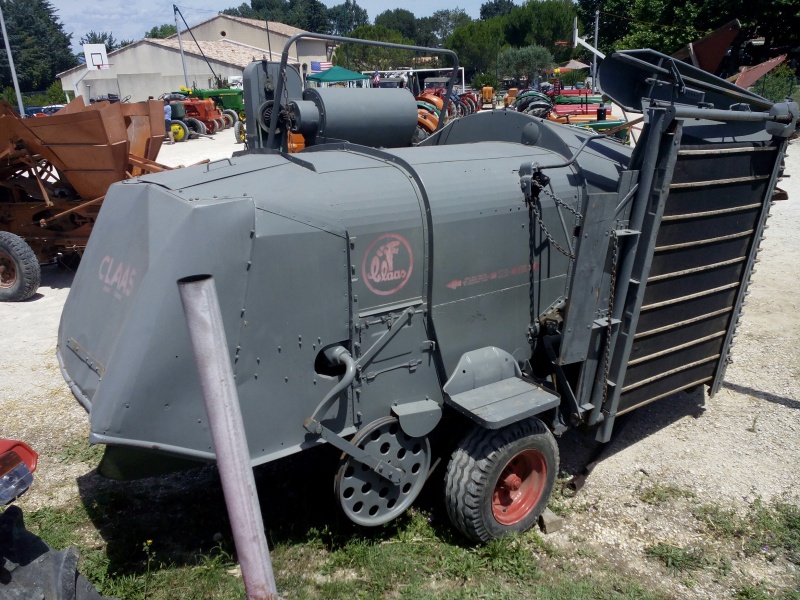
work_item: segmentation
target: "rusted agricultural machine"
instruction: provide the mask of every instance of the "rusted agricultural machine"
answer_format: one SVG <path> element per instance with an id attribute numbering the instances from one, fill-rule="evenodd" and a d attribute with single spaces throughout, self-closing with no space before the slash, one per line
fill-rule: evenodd
<path id="1" fill-rule="evenodd" d="M 180 142 L 199 135 L 215 134 L 234 125 L 234 119 L 229 115 L 224 115 L 212 99 L 187 96 L 185 92 L 174 92 L 163 96 L 169 99 L 173 112 L 172 124 L 173 138 Z"/>
<path id="2" fill-rule="evenodd" d="M 40 281 L 40 263 L 50 262 L 60 256 L 80 255 L 85 247 L 105 194 L 111 184 L 132 176 L 166 169 L 155 161 L 164 136 L 163 109 L 160 102 L 138 103 L 97 103 L 86 106 L 80 97 L 49 117 L 21 119 L 7 102 L 0 105 L 0 268 L 0 301 L 23 301 L 35 293 Z"/>
<path id="3" fill-rule="evenodd" d="M 383 524 L 403 513 L 426 484 L 440 486 L 452 524 L 468 538 L 483 542 L 532 527 L 548 501 L 560 466 L 557 437 L 570 427 L 593 428 L 599 441 L 609 441 L 618 416 L 701 385 L 713 396 L 722 383 L 788 139 L 797 126 L 798 104 L 772 102 L 651 50 L 612 53 L 599 67 L 603 90 L 627 111 L 644 112 L 645 125 L 635 149 L 589 131 L 510 111 L 485 111 L 453 121 L 413 147 L 417 102 L 406 90 L 301 89 L 299 73 L 287 65 L 289 47 L 305 36 L 372 45 L 379 43 L 302 33 L 289 38 L 280 65 L 263 61 L 245 69 L 248 151 L 210 165 L 145 176 L 112 186 L 64 307 L 57 354 L 65 379 L 91 419 L 90 442 L 108 445 L 99 472 L 122 477 L 176 458 L 213 462 L 215 454 L 176 281 L 204 274 L 214 277 L 252 465 L 263 464 L 326 443 L 342 454 L 333 476 L 337 501 L 347 518 L 366 527 Z M 289 134 L 302 135 L 306 150 L 288 154 Z"/>

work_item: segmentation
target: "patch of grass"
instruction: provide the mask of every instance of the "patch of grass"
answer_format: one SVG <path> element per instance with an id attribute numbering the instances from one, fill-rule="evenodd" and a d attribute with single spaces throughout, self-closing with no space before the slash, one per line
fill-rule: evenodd
<path id="1" fill-rule="evenodd" d="M 800 590 L 793 590 L 785 591 L 780 594 L 773 594 L 762 584 L 756 585 L 746 585 L 738 589 L 734 592 L 733 599 L 738 600 L 800 600 Z"/>
<path id="2" fill-rule="evenodd" d="M 740 516 L 733 510 L 713 505 L 704 505 L 696 508 L 693 512 L 694 516 L 706 527 L 713 532 L 726 538 L 742 540 L 745 550 L 750 554 L 763 553 L 771 560 L 781 555 L 796 565 L 800 565 L 800 507 L 786 502 L 776 501 L 769 505 L 758 499 L 750 505 L 748 513 L 744 517 Z"/>
<path id="3" fill-rule="evenodd" d="M 707 566 L 710 561 L 705 551 L 699 548 L 684 547 L 683 548 L 669 544 L 660 543 L 646 549 L 645 552 L 648 557 L 660 560 L 671 573 L 684 572 L 700 570 Z"/>
<path id="4" fill-rule="evenodd" d="M 68 441 L 64 449 L 58 454 L 57 459 L 61 462 L 72 464 L 79 463 L 85 463 L 94 466 L 98 465 L 103 455 L 105 446 L 101 445 L 90 446 L 88 437 L 80 437 Z"/>
<path id="5" fill-rule="evenodd" d="M 747 525 L 737 514 L 735 510 L 722 508 L 716 505 L 703 505 L 696 507 L 693 511 L 693 516 L 700 521 L 708 529 L 715 534 L 727 538 L 737 538 L 746 535 Z"/>
<path id="6" fill-rule="evenodd" d="M 62 549 L 72 545 L 78 545 L 80 540 L 79 529 L 89 523 L 88 515 L 82 504 L 73 507 L 57 509 L 46 507 L 25 515 L 25 523 L 27 528 L 38 535 L 51 546 L 57 549 Z"/>
<path id="7" fill-rule="evenodd" d="M 683 489 L 673 484 L 664 484 L 656 483 L 648 487 L 639 490 L 639 498 L 642 502 L 653 505 L 657 505 L 662 504 L 671 500 L 682 498 L 691 498 L 696 497 L 694 493 L 688 490 Z"/>
<path id="8" fill-rule="evenodd" d="M 761 500 L 756 500 L 751 507 L 751 534 L 748 545 L 751 552 L 763 552 L 769 556 L 784 555 L 788 561 L 800 566 L 800 507 L 795 505 L 777 501 L 770 506 L 765 505 Z"/>
<path id="9" fill-rule="evenodd" d="M 760 585 L 756 586 L 746 585 L 734 592 L 733 598 L 736 600 L 774 600 L 772 596 Z"/>

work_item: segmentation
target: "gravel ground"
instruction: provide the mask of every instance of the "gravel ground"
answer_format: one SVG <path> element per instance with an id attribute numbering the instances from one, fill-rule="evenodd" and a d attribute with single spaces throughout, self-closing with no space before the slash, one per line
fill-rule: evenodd
<path id="1" fill-rule="evenodd" d="M 713 503 L 745 512 L 753 499 L 781 499 L 798 504 L 800 484 L 800 324 L 797 275 L 800 270 L 800 252 L 795 231 L 800 218 L 800 142 L 792 144 L 786 172 L 796 176 L 782 182 L 792 200 L 775 204 L 734 353 L 724 386 L 715 397 L 704 402 L 701 391 L 673 396 L 633 412 L 624 428 L 603 451 L 602 458 L 577 498 L 561 501 L 570 509 L 563 528 L 547 539 L 563 550 L 576 572 L 592 570 L 595 558 L 579 558 L 577 548 L 589 548 L 603 560 L 677 598 L 727 598 L 740 583 L 765 581 L 778 588 L 795 588 L 800 580 L 790 564 L 740 554 L 734 562 L 731 574 L 722 579 L 704 571 L 688 579 L 668 574 L 659 564 L 645 558 L 644 549 L 656 543 L 717 547 L 724 542 L 704 537 L 690 511 L 694 504 Z M 86 473 L 88 466 L 58 460 L 65 448 L 88 435 L 88 419 L 63 382 L 54 353 L 60 313 L 71 283 L 71 273 L 56 267 L 46 267 L 40 291 L 30 302 L 0 305 L 4 368 L 0 373 L 0 437 L 23 439 L 41 453 L 34 488 L 18 502 L 24 510 L 63 505 L 79 498 L 76 478 Z M 234 145 L 232 131 L 226 131 L 212 139 L 200 139 L 164 147 L 159 161 L 169 165 L 191 164 L 203 159 L 217 160 L 242 147 Z M 639 490 L 655 483 L 675 485 L 696 495 L 654 507 L 638 500 Z M 587 460 L 586 445 L 570 434 L 560 441 L 564 469 L 575 470 Z"/>

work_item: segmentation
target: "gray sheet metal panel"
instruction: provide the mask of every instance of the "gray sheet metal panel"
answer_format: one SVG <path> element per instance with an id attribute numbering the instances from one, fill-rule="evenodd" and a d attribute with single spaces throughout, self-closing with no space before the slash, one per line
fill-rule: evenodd
<path id="1" fill-rule="evenodd" d="M 425 317 L 421 307 L 405 325 L 393 325 L 401 328 L 392 339 L 374 358 L 363 366 L 354 404 L 357 419 L 363 424 L 369 423 L 375 419 L 390 415 L 392 406 L 430 399 L 441 406 L 443 399 L 433 352 L 423 349 L 423 343 L 430 338 L 425 326 Z M 359 319 L 360 329 L 356 334 L 361 353 L 366 352 L 378 338 L 387 332 L 387 325 L 376 316 Z"/>
<path id="2" fill-rule="evenodd" d="M 451 122 L 440 133 L 423 141 L 421 146 L 447 145 L 461 145 L 477 142 L 502 141 L 538 147 L 551 151 L 564 158 L 569 158 L 587 136 L 595 134 L 575 127 L 552 122 L 509 110 L 480 112 Z M 628 165 L 632 149 L 609 138 L 590 143 L 578 158 L 577 163 L 585 180 L 588 191 L 615 192 L 620 172 Z"/>
<path id="3" fill-rule="evenodd" d="M 611 235 L 614 228 L 615 209 L 621 199 L 619 194 L 589 194 L 582 227 L 576 262 L 569 291 L 570 300 L 566 307 L 559 361 L 561 365 L 587 360 L 593 321 L 600 316 L 597 311 L 608 307 L 608 288 L 610 278 L 607 273 Z"/>
<path id="4" fill-rule="evenodd" d="M 220 298 L 226 332 L 231 342 L 238 338 L 253 226 L 253 199 L 240 199 L 185 201 L 154 185 L 126 184 L 124 194 L 112 189 L 107 199 L 67 301 L 59 339 L 59 350 L 67 370 L 91 397 L 91 441 L 107 443 L 129 443 L 150 448 L 169 447 L 189 456 L 209 457 L 211 444 L 187 332 L 175 283 L 180 277 L 201 273 L 213 274 L 218 286 L 227 290 Z M 92 394 L 92 380 L 80 382 L 87 365 L 76 363 L 66 344 L 70 337 L 79 341 L 108 368 Z M 107 284 L 99 275 L 110 260 L 136 271 L 126 286 L 120 283 Z M 104 227 L 102 221 L 126 226 Z"/>
<path id="5" fill-rule="evenodd" d="M 531 258 L 530 253 L 530 219 L 519 184 L 519 166 L 524 162 L 536 161 L 554 163 L 560 158 L 547 150 L 503 143 L 487 143 L 478 145 L 434 147 L 391 151 L 412 164 L 423 183 L 429 198 L 436 245 L 433 264 L 432 313 L 446 374 L 450 374 L 464 352 L 488 345 L 498 346 L 523 361 L 531 352 L 525 335 L 530 321 Z M 534 232 L 536 249 L 533 262 L 533 278 L 536 291 L 534 313 L 542 311 L 564 294 L 569 260 L 542 242 L 542 235 L 537 225 Z M 543 217 L 555 238 L 564 246 L 571 244 L 575 218 L 565 211 L 563 225 L 553 200 L 542 196 Z M 563 169 L 550 172 L 553 193 L 573 207 L 579 205 L 581 189 L 568 183 L 570 170 Z"/>
<path id="6" fill-rule="evenodd" d="M 315 360 L 322 349 L 335 344 L 349 344 L 350 334 L 349 274 L 346 239 L 303 223 L 262 210 L 256 210 L 256 227 L 246 300 L 243 305 L 242 331 L 235 368 L 236 380 L 253 464 L 264 462 L 317 443 L 317 436 L 311 436 L 303 427 L 304 420 L 309 417 L 323 396 L 339 381 L 339 377 L 322 375 L 315 373 Z M 331 411 L 326 425 L 339 432 L 352 425 L 353 414 L 346 395 Z M 298 310 L 298 302 L 305 302 L 305 309 Z"/>
<path id="7" fill-rule="evenodd" d="M 170 190 L 189 190 L 216 181 L 224 180 L 232 194 L 247 192 L 251 196 L 255 195 L 256 189 L 247 190 L 247 183 L 253 179 L 239 181 L 241 177 L 249 173 L 262 172 L 260 176 L 269 176 L 264 171 L 274 167 L 286 165 L 288 160 L 278 154 L 263 154 L 221 159 L 208 164 L 196 165 L 142 176 L 132 180 L 125 181 L 122 185 L 131 185 L 138 181 L 154 184 Z"/>

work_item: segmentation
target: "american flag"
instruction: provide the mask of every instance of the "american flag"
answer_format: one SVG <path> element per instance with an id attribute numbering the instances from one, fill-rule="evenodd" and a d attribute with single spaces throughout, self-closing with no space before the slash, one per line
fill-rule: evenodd
<path id="1" fill-rule="evenodd" d="M 311 61 L 311 73 L 318 73 L 325 70 L 332 68 L 333 64 L 329 61 Z"/>
<path id="2" fill-rule="evenodd" d="M 373 76 L 373 84 L 374 86 L 378 86 L 380 82 L 381 78 L 377 68 L 376 68 L 375 72 Z"/>

